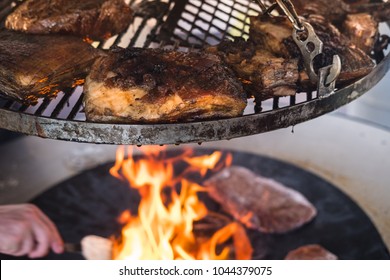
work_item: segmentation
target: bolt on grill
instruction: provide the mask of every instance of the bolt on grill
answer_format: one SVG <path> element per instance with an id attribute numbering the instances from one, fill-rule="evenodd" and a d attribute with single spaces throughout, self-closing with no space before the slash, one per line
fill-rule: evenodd
<path id="1" fill-rule="evenodd" d="M 336 95 L 321 99 L 317 98 L 316 92 L 300 93 L 295 96 L 271 98 L 255 105 L 253 99 L 249 101 L 243 117 L 211 121 L 188 123 L 145 125 L 102 124 L 87 122 L 83 110 L 83 87 L 65 88 L 53 99 L 41 99 L 35 106 L 29 106 L 0 97 L 0 127 L 14 131 L 46 138 L 84 142 L 115 144 L 174 144 L 220 140 L 256 134 L 297 124 L 334 110 L 358 97 L 374 86 L 388 72 L 390 57 L 386 56 L 367 77 L 345 88 L 339 89 Z M 135 17 L 125 33 L 113 37 L 104 42 L 94 42 L 95 47 L 108 50 L 111 46 L 176 49 L 183 51 L 192 51 L 207 45 L 214 45 L 226 38 L 240 37 L 247 38 L 249 34 L 249 17 L 260 12 L 259 6 L 250 0 L 154 0 L 150 1 L 130 0 L 129 4 L 135 8 Z M 0 28 L 4 28 L 4 19 L 18 5 L 19 1 L 1 1 L 0 6 Z"/>

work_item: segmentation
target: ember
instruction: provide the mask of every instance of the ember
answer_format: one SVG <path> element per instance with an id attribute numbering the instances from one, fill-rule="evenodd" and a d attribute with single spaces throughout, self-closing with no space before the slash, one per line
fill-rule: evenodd
<path id="1" fill-rule="evenodd" d="M 194 157 L 191 151 L 187 150 L 179 157 L 164 159 L 164 148 L 142 148 L 145 157 L 135 162 L 132 157 L 133 149 L 129 147 L 127 151 L 128 155 L 125 159 L 125 147 L 120 147 L 117 152 L 117 161 L 110 171 L 111 175 L 117 178 L 127 180 L 131 188 L 137 189 L 141 197 L 137 213 L 124 212 L 119 218 L 120 223 L 124 224 L 120 239 L 114 239 L 113 259 L 142 259 L 146 260 L 157 259 L 169 260 L 174 259 L 228 259 L 233 257 L 237 259 L 251 259 L 252 249 L 250 242 L 242 225 L 235 222 L 231 222 L 214 232 L 211 237 L 197 236 L 194 232 L 194 222 L 198 222 L 207 216 L 209 212 L 205 205 L 198 197 L 198 192 L 205 192 L 204 188 L 198 184 L 190 181 L 186 176 L 195 172 L 204 177 L 209 170 L 217 171 L 233 162 L 231 156 L 225 156 L 220 152 L 215 152 L 208 156 Z M 175 175 L 174 163 L 178 161 L 186 162 L 188 166 L 180 176 Z"/>

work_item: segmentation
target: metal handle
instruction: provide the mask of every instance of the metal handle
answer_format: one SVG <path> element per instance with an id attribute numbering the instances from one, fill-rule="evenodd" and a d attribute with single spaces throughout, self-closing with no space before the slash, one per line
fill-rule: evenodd
<path id="1" fill-rule="evenodd" d="M 298 31 L 304 31 L 304 28 L 302 22 L 297 13 L 295 9 L 295 8 L 290 0 L 276 0 L 276 2 L 286 15 L 292 24 L 295 30 Z"/>
<path id="2" fill-rule="evenodd" d="M 335 83 L 337 78 L 341 71 L 341 61 L 338 55 L 334 56 L 332 64 L 319 69 L 318 74 L 315 71 L 313 63 L 315 58 L 323 52 L 323 43 L 316 34 L 313 27 L 307 22 L 301 19 L 298 15 L 293 4 L 290 0 L 278 0 L 269 7 L 263 4 L 262 0 L 256 0 L 263 14 L 270 14 L 273 9 L 279 6 L 292 24 L 293 26 L 293 30 L 292 35 L 293 39 L 299 48 L 303 58 L 305 68 L 311 82 L 317 85 L 319 98 L 325 96 L 333 92 L 335 88 Z"/>

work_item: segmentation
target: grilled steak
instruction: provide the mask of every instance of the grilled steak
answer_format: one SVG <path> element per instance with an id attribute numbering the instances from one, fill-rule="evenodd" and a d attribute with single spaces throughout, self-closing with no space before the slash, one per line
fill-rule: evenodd
<path id="1" fill-rule="evenodd" d="M 323 56 L 314 62 L 314 68 L 319 68 L 332 63 L 333 55 L 338 54 L 341 60 L 342 66 L 341 72 L 338 78 L 338 85 L 344 85 L 352 82 L 366 75 L 372 70 L 375 65 L 371 58 L 363 51 L 356 46 L 333 25 L 322 16 L 318 15 L 309 15 L 306 19 L 313 27 L 317 35 L 324 44 L 323 51 Z M 313 90 L 316 88 L 310 82 L 302 66 L 302 56 L 296 44 L 291 37 L 292 28 L 286 17 L 273 17 L 263 16 L 261 17 L 251 17 L 250 38 L 256 43 L 256 47 L 268 50 L 277 56 L 288 58 L 298 58 L 301 60 L 299 65 L 300 75 L 300 88 L 303 90 Z M 280 46 L 274 49 L 275 44 Z"/>
<path id="2" fill-rule="evenodd" d="M 363 13 L 368 13 L 373 16 L 376 21 L 386 21 L 390 20 L 390 2 L 380 2 L 380 1 L 369 3 L 371 1 L 350 1 L 336 0 L 332 1 L 324 0 L 318 0 L 314 1 L 308 0 L 295 0 L 294 5 L 299 15 L 306 16 L 312 14 L 316 14 L 324 16 L 328 20 L 340 28 L 341 25 L 348 15 L 352 14 Z"/>
<path id="3" fill-rule="evenodd" d="M 377 41 L 379 36 L 378 23 L 379 22 L 375 21 L 371 15 L 366 13 L 361 13 L 355 14 L 348 15 L 346 19 L 343 24 L 343 33 L 347 36 L 351 43 L 355 45 L 358 48 L 362 50 L 367 54 L 370 54 L 374 49 L 375 44 Z"/>
<path id="4" fill-rule="evenodd" d="M 312 245 L 308 245 L 302 246 L 296 249 L 289 252 L 285 258 L 287 260 L 336 260 L 339 258 L 338 257 L 321 246 L 316 244 L 310 244 Z"/>
<path id="5" fill-rule="evenodd" d="M 131 123 L 155 123 L 198 120 L 232 117 L 241 115 L 246 106 L 246 98 L 240 82 L 236 79 L 232 71 L 223 65 L 218 56 L 205 53 L 188 53 L 158 49 L 122 49 L 118 48 L 110 51 L 109 55 L 96 61 L 90 74 L 87 78 L 85 86 L 85 111 L 88 120 L 98 122 Z"/>
<path id="6" fill-rule="evenodd" d="M 37 102 L 38 98 L 45 97 L 54 96 L 57 89 L 63 86 L 71 87 L 75 80 L 85 78 L 87 72 L 94 61 L 101 53 L 77 37 L 54 35 L 50 36 L 44 35 L 30 35 L 9 31 L 1 31 L 0 36 L 0 91 L 7 96 L 27 104 L 33 104 Z"/>
<path id="7" fill-rule="evenodd" d="M 266 233 L 285 233 L 298 228 L 312 220 L 316 215 L 316 210 L 312 204 L 301 194 L 271 179 L 262 177 L 245 168 L 234 166 L 235 167 L 226 168 L 206 181 L 204 185 L 207 189 L 210 196 L 222 205 L 222 207 L 236 219 L 240 221 L 248 227 Z"/>
<path id="8" fill-rule="evenodd" d="M 272 53 L 266 50 L 256 49 L 255 44 L 250 41 L 245 41 L 242 39 L 238 38 L 233 41 L 226 41 L 216 46 L 206 48 L 208 52 L 218 54 L 234 71 L 237 77 L 242 81 L 248 97 L 254 97 L 257 102 L 272 97 L 280 96 L 295 95 L 297 90 L 298 72 L 298 59 L 287 59 L 273 55 Z"/>
<path id="9" fill-rule="evenodd" d="M 21 31 L 28 33 L 39 34 L 60 33 L 71 34 L 84 37 L 88 37 L 92 39 L 106 39 L 115 34 L 125 31 L 129 25 L 132 18 L 132 11 L 128 5 L 122 0 L 86 0 L 82 1 L 78 0 L 27 0 L 20 5 L 14 12 L 7 17 L 5 25 L 9 29 Z"/>

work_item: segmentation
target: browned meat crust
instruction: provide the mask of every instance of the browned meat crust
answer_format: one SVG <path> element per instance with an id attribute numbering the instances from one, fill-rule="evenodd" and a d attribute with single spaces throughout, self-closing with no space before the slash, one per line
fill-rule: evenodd
<path id="1" fill-rule="evenodd" d="M 82 1 L 78 0 L 28 0 L 23 3 L 11 14 L 7 17 L 5 25 L 9 29 L 21 31 L 34 34 L 43 34 L 56 33 L 71 34 L 84 37 L 88 37 L 92 39 L 106 39 L 115 34 L 125 31 L 129 25 L 132 18 L 133 13 L 129 6 L 122 0 L 86 0 Z"/>
<path id="2" fill-rule="evenodd" d="M 37 102 L 38 98 L 54 96 L 56 94 L 56 90 L 62 87 L 71 87 L 74 82 L 78 79 L 84 79 L 94 61 L 101 53 L 77 37 L 70 36 L 50 35 L 30 35 L 9 31 L 1 31 L 0 36 L 0 91 L 9 97 L 27 104 L 33 104 Z"/>
<path id="3" fill-rule="evenodd" d="M 264 100 L 271 97 L 282 96 L 295 95 L 297 90 L 298 72 L 298 59 L 286 59 L 281 57 L 277 57 L 267 50 L 257 49 L 252 41 L 246 41 L 238 38 L 234 41 L 226 41 L 216 46 L 207 48 L 207 52 L 215 53 L 219 55 L 234 71 L 243 84 L 248 97 L 255 97 L 256 101 Z"/>
<path id="4" fill-rule="evenodd" d="M 361 13 L 355 14 L 348 15 L 346 19 L 343 24 L 343 32 L 348 38 L 353 45 L 362 50 L 367 54 L 370 54 L 374 49 L 375 44 L 377 41 L 379 36 L 378 23 L 379 22 L 375 21 L 371 15 L 366 13 Z"/>
<path id="5" fill-rule="evenodd" d="M 312 220 L 316 215 L 317 212 L 313 205 L 301 194 L 271 179 L 262 177 L 245 168 L 234 166 L 223 170 L 219 173 L 215 175 L 204 183 L 210 196 L 215 200 L 220 203 L 225 210 L 248 227 L 266 233 L 285 233 L 298 228 Z"/>
<path id="6" fill-rule="evenodd" d="M 233 41 L 225 41 L 216 46 L 208 47 L 206 51 L 217 54 L 231 67 L 242 82 L 248 97 L 254 97 L 257 102 L 271 97 L 290 96 L 302 91 L 309 91 L 316 90 L 316 85 L 311 83 L 303 65 L 302 55 L 292 37 L 292 26 L 286 17 L 277 17 L 261 16 L 259 17 L 251 17 L 250 36 L 247 42 L 239 37 Z M 348 24 L 344 30 L 348 37 L 343 35 L 337 28 L 320 15 L 309 15 L 306 19 L 314 28 L 317 34 L 324 44 L 323 55 L 313 63 L 316 69 L 332 63 L 333 55 L 338 54 L 342 62 L 342 70 L 337 82 L 338 87 L 348 84 L 368 74 L 374 68 L 374 63 L 366 52 L 370 54 L 377 37 L 377 26 L 362 15 L 360 21 L 367 29 L 365 35 L 359 32 L 356 21 L 352 24 Z M 366 46 L 363 51 L 359 46 Z M 358 40 L 363 43 L 357 45 Z"/>
<path id="7" fill-rule="evenodd" d="M 85 83 L 85 111 L 88 120 L 98 122 L 133 123 L 155 123 L 200 120 L 241 116 L 246 106 L 246 97 L 240 82 L 236 78 L 231 70 L 227 68 L 217 56 L 205 53 L 187 53 L 157 49 L 118 49 L 111 50 L 108 57 L 97 60 Z"/>
<path id="8" fill-rule="evenodd" d="M 336 260 L 339 258 L 338 257 L 321 246 L 316 244 L 312 244 L 303 246 L 289 252 L 285 258 L 287 260 Z"/>
<path id="9" fill-rule="evenodd" d="M 324 44 L 323 55 L 319 59 L 315 61 L 314 66 L 317 69 L 325 65 L 329 65 L 332 63 L 333 55 L 338 54 L 341 60 L 342 66 L 341 72 L 338 78 L 338 85 L 344 85 L 352 82 L 366 75 L 372 70 L 375 65 L 371 58 L 363 51 L 356 46 L 333 25 L 322 16 L 313 14 L 305 18 L 313 27 L 317 35 Z M 300 89 L 305 90 L 315 90 L 315 86 L 310 83 L 307 76 L 304 71 L 301 54 L 291 35 L 292 28 L 286 17 L 272 17 L 265 16 L 261 17 L 251 17 L 250 39 L 256 42 L 256 47 L 270 51 L 276 56 L 288 58 L 300 58 L 299 71 L 301 72 L 299 84 Z"/>
<path id="10" fill-rule="evenodd" d="M 390 2 L 378 2 L 380 1 L 369 3 L 371 2 L 366 0 L 358 1 L 351 1 L 335 0 L 331 1 L 325 0 L 318 0 L 314 1 L 310 0 L 294 0 L 294 4 L 296 9 L 299 14 L 303 16 L 307 16 L 311 14 L 316 14 L 324 16 L 328 20 L 337 26 L 340 27 L 342 23 L 348 15 L 352 14 L 363 13 L 367 13 L 371 14 L 376 21 L 386 21 L 390 20 Z"/>

